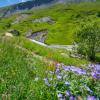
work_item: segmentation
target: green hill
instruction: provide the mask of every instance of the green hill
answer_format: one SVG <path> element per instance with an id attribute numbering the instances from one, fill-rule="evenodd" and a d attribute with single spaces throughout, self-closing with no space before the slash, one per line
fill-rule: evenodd
<path id="1" fill-rule="evenodd" d="M 55 5 L 51 7 L 44 9 L 46 8 L 38 9 L 34 10 L 34 9 L 27 12 L 26 10 L 26 12 L 14 14 L 5 18 L 1 18 L 0 21 L 0 28 L 1 33 L 4 32 L 11 30 L 13 30 L 13 29 L 18 31 L 22 34 L 20 35 L 26 36 L 29 30 L 32 30 L 32 33 L 42 30 L 48 30 L 47 36 L 45 40 L 45 43 L 50 44 L 72 44 L 74 41 L 73 36 L 76 31 L 83 25 L 85 24 L 98 22 L 98 24 L 100 20 L 99 16 L 99 12 L 100 8 L 99 7 L 99 3 L 83 3 L 81 4 L 75 4 L 69 5 L 63 4 Z M 34 22 L 34 20 L 39 19 L 44 17 L 50 17 L 51 22 L 46 21 Z"/>
<path id="2" fill-rule="evenodd" d="M 48 7 L 39 8 L 35 8 L 27 11 L 19 12 L 10 15 L 5 17 L 0 18 L 0 100 L 61 100 L 75 100 L 90 100 L 91 97 L 94 100 L 99 100 L 100 96 L 100 52 L 96 53 L 97 62 L 92 62 L 88 60 L 76 53 L 75 48 L 71 49 L 67 47 L 72 47 L 74 43 L 75 39 L 75 34 L 78 30 L 82 30 L 82 26 L 93 24 L 97 24 L 99 28 L 100 20 L 100 2 L 95 2 L 91 3 L 67 4 L 69 5 L 63 4 L 55 4 Z M 35 42 L 31 42 L 33 38 Z"/>

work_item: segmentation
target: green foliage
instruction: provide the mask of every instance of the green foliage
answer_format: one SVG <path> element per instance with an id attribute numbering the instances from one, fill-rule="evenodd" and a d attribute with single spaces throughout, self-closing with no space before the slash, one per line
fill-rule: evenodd
<path id="1" fill-rule="evenodd" d="M 17 45 L 19 45 L 24 48 L 39 55 L 48 58 L 46 59 L 51 59 L 58 62 L 62 62 L 68 65 L 78 65 L 79 66 L 81 64 L 87 63 L 89 62 L 83 59 L 82 60 L 78 58 L 71 58 L 67 56 L 67 57 L 62 55 L 61 53 L 65 53 L 66 55 L 66 52 L 69 56 L 69 53 L 65 51 L 67 50 L 51 49 L 53 48 L 44 47 L 32 42 L 25 38 L 21 37 L 17 37 L 10 40 Z"/>
<path id="2" fill-rule="evenodd" d="M 77 32 L 77 37 L 78 41 L 77 39 L 78 45 L 78 52 L 84 55 L 91 60 L 95 60 L 96 53 L 99 52 L 100 52 L 100 31 L 99 27 L 96 26 L 96 24 L 92 25 L 90 25 L 83 27 L 83 29 L 81 31 Z"/>
<path id="3" fill-rule="evenodd" d="M 18 48 L 13 44 L 9 40 L 9 44 L 7 40 L 3 41 L 3 39 L 0 39 L 0 99 L 21 100 L 25 99 L 29 99 L 32 100 L 34 98 L 38 97 L 40 98 L 38 92 L 39 94 L 39 89 L 43 87 L 42 84 L 42 78 L 44 77 L 45 73 L 44 73 L 45 71 L 48 67 L 49 66 L 42 61 L 36 58 L 29 53 L 31 52 L 28 52 L 24 51 L 19 48 Z M 39 82 L 35 82 L 35 78 L 38 77 L 39 77 Z M 37 85 L 38 83 L 38 87 Z"/>

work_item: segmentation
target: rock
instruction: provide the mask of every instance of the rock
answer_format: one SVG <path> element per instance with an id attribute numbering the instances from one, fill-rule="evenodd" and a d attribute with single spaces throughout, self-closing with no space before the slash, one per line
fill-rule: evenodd
<path id="1" fill-rule="evenodd" d="M 49 17 L 45 17 L 34 19 L 33 22 L 44 22 L 53 23 L 54 21 L 48 16 Z"/>
<path id="2" fill-rule="evenodd" d="M 26 37 L 32 39 L 36 40 L 40 42 L 44 43 L 44 41 L 47 35 L 48 30 L 42 30 L 34 32 L 33 33 L 31 29 L 29 32 L 28 30 Z"/>
<path id="3" fill-rule="evenodd" d="M 5 36 L 9 37 L 13 37 L 13 35 L 11 33 L 7 32 L 6 31 Z"/>
<path id="4" fill-rule="evenodd" d="M 13 26 L 13 24 L 17 24 L 24 19 L 28 17 L 28 15 L 26 14 L 22 14 L 18 16 L 12 24 Z"/>

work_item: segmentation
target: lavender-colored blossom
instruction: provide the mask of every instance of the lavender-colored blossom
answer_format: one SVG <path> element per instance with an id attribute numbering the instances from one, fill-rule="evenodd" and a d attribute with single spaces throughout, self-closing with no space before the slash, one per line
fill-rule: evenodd
<path id="1" fill-rule="evenodd" d="M 49 78 L 45 78 L 43 79 L 46 85 L 49 86 L 50 86 L 48 79 Z"/>
<path id="2" fill-rule="evenodd" d="M 62 65 L 59 63 L 56 64 L 57 68 L 58 67 Z"/>
<path id="3" fill-rule="evenodd" d="M 74 96 L 70 96 L 69 99 L 70 100 L 74 100 Z"/>
<path id="4" fill-rule="evenodd" d="M 62 77 L 63 76 L 57 75 L 57 79 L 61 79 Z"/>
<path id="5" fill-rule="evenodd" d="M 95 65 L 93 64 L 89 64 L 88 67 L 93 68 L 94 68 Z"/>
<path id="6" fill-rule="evenodd" d="M 70 91 L 67 90 L 65 93 L 66 96 L 70 96 Z"/>
<path id="7" fill-rule="evenodd" d="M 42 80 L 47 81 L 48 81 L 48 78 L 47 77 Z"/>
<path id="8" fill-rule="evenodd" d="M 100 75 L 95 74 L 93 75 L 92 75 L 94 79 L 100 79 Z"/>
<path id="9" fill-rule="evenodd" d="M 100 70 L 100 64 L 89 64 L 88 67 L 93 68 L 99 68 Z"/>
<path id="10" fill-rule="evenodd" d="M 65 83 L 66 86 L 69 86 L 70 84 L 67 80 Z"/>
<path id="11" fill-rule="evenodd" d="M 56 68 L 55 73 L 58 74 L 60 73 L 60 69 L 58 68 Z"/>
<path id="12" fill-rule="evenodd" d="M 57 96 L 58 98 L 62 98 L 64 96 L 60 93 L 58 93 Z"/>
<path id="13" fill-rule="evenodd" d="M 81 75 L 86 75 L 87 73 L 85 70 L 78 68 L 74 66 L 63 66 L 62 68 L 66 71 L 71 71 Z"/>
<path id="14" fill-rule="evenodd" d="M 93 78 L 98 79 L 100 78 L 100 64 L 96 64 L 93 66 L 95 66 L 92 71 L 91 74 Z"/>
<path id="15" fill-rule="evenodd" d="M 88 95 L 87 100 L 95 100 L 97 99 L 93 96 L 89 96 Z"/>
<path id="16" fill-rule="evenodd" d="M 65 70 L 63 71 L 70 71 L 70 68 L 67 66 L 63 66 L 61 67 Z"/>

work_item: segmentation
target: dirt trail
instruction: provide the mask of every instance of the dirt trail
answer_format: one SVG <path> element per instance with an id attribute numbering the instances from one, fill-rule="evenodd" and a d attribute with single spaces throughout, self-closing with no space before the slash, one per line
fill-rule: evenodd
<path id="1" fill-rule="evenodd" d="M 63 49 L 72 50 L 72 49 L 74 45 L 48 45 L 44 43 L 37 41 L 33 39 L 30 39 L 31 41 L 40 45 L 43 46 L 51 48 L 59 48 Z"/>

